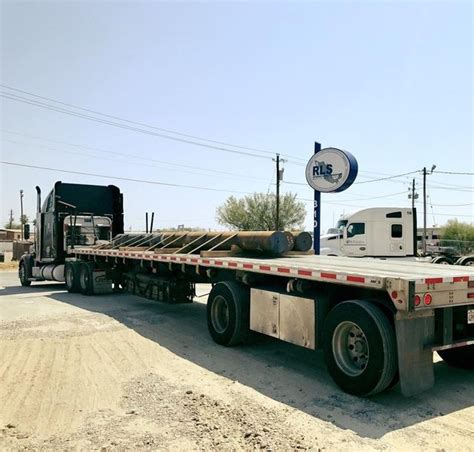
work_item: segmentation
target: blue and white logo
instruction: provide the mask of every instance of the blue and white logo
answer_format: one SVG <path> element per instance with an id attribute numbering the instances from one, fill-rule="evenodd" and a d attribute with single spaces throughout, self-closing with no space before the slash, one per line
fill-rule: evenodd
<path id="1" fill-rule="evenodd" d="M 312 156 L 307 165 L 306 170 L 306 178 L 309 185 L 315 190 L 321 192 L 340 192 L 345 190 L 353 183 L 357 176 L 358 170 L 358 165 L 354 156 L 348 152 L 335 148 L 325 148 Z"/>

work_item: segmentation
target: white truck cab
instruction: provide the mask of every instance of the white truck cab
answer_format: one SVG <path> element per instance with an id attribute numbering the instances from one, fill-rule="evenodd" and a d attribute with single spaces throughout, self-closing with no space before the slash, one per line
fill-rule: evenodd
<path id="1" fill-rule="evenodd" d="M 414 256 L 416 252 L 416 226 L 415 228 L 416 219 L 411 208 L 382 208 L 371 208 L 362 210 L 352 215 L 343 217 L 338 222 L 338 231 L 331 229 L 328 234 L 321 236 L 321 254 L 326 255 L 364 257 L 397 257 Z"/>

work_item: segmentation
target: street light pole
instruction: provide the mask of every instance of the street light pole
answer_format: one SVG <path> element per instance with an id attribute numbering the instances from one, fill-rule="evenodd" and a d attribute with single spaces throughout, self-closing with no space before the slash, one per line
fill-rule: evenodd
<path id="1" fill-rule="evenodd" d="M 279 225 L 280 225 L 279 219 L 280 201 L 280 157 L 278 153 L 277 152 L 276 159 L 276 230 L 280 229 Z"/>
<path id="2" fill-rule="evenodd" d="M 281 159 L 280 160 L 280 156 L 277 152 L 276 159 L 272 160 L 276 162 L 276 213 L 275 226 L 276 230 L 280 230 L 280 183 L 283 178 L 283 169 L 280 169 L 280 162 L 283 163 L 287 160 Z"/>

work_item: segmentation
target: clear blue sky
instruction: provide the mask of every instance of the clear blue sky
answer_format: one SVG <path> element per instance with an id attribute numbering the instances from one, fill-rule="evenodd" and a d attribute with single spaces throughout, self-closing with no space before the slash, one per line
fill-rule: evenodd
<path id="1" fill-rule="evenodd" d="M 442 171 L 473 171 L 473 10 L 471 2 L 238 2 L 2 2 L 2 84 L 112 115 L 197 136 L 291 155 L 303 162 L 312 155 L 314 141 L 351 151 L 359 161 L 360 175 L 356 182 L 413 171 L 434 164 Z M 269 154 L 265 159 L 217 151 L 105 125 L 2 98 L 1 145 L 2 160 L 86 172 L 246 192 L 274 190 L 274 165 Z M 230 193 L 168 187 L 84 176 L 63 174 L 1 165 L 1 222 L 6 222 L 11 207 L 19 218 L 18 190 L 25 190 L 25 211 L 32 219 L 35 208 L 35 184 L 47 192 L 56 180 L 86 183 L 119 185 L 125 195 L 126 227 L 143 228 L 145 211 L 156 211 L 158 227 L 184 225 L 216 228 L 215 210 Z M 408 206 L 407 192 L 412 175 L 392 180 L 354 185 L 344 193 L 323 195 L 323 228 L 329 228 L 341 213 L 376 206 Z M 429 177 L 429 223 L 442 224 L 451 217 L 473 222 L 473 177 L 435 174 Z M 285 163 L 285 181 L 304 183 L 304 165 Z M 142 157 L 142 160 L 69 145 L 47 142 L 33 136 Z M 300 198 L 312 198 L 309 186 L 284 184 L 281 190 L 297 192 Z M 149 159 L 212 170 L 204 171 L 153 162 Z M 311 202 L 307 202 L 307 228 L 311 228 Z M 210 172 L 215 170 L 238 174 L 234 176 Z"/>

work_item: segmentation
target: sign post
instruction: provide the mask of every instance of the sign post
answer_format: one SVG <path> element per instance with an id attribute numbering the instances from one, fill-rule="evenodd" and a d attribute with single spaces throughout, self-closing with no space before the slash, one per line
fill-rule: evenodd
<path id="1" fill-rule="evenodd" d="M 314 190 L 314 201 L 313 234 L 313 246 L 315 254 L 318 255 L 320 254 L 320 244 L 321 226 L 320 228 L 321 222 L 321 211 L 320 207 L 321 203 L 321 192 L 317 190 Z M 314 155 L 321 151 L 321 144 L 315 141 L 314 146 Z"/>
<path id="2" fill-rule="evenodd" d="M 340 192 L 346 190 L 353 183 L 357 176 L 358 170 L 358 163 L 354 156 L 348 152 L 335 148 L 327 148 L 321 149 L 321 145 L 315 141 L 314 153 L 306 167 L 306 179 L 308 183 L 314 190 L 314 221 L 313 230 L 314 234 L 313 241 L 315 254 L 320 254 L 321 216 L 321 193 Z"/>

